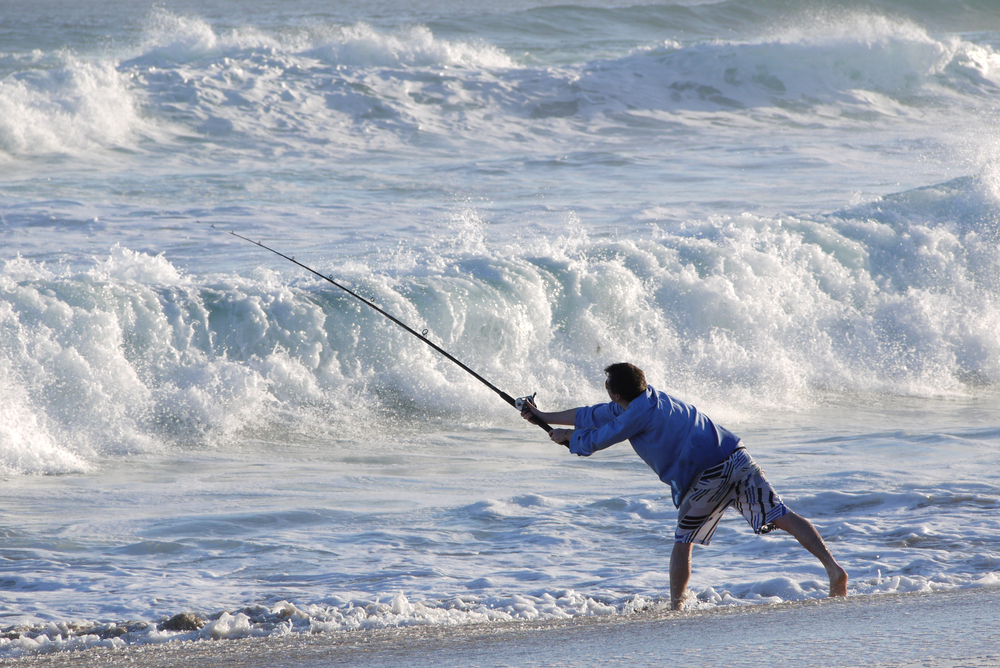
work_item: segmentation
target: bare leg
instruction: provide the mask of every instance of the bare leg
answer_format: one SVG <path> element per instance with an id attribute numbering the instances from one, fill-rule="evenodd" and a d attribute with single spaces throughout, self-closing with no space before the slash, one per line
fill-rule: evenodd
<path id="1" fill-rule="evenodd" d="M 671 610 L 681 610 L 691 573 L 691 565 L 692 543 L 675 543 L 671 554 L 670 569 Z"/>
<path id="2" fill-rule="evenodd" d="M 846 596 L 846 588 L 849 574 L 837 563 L 814 526 L 807 520 L 793 512 L 790 512 L 784 516 L 772 522 L 779 528 L 789 533 L 797 539 L 799 543 L 820 560 L 827 572 L 830 582 L 829 596 Z M 671 565 L 671 580 L 673 576 L 673 559 Z"/>

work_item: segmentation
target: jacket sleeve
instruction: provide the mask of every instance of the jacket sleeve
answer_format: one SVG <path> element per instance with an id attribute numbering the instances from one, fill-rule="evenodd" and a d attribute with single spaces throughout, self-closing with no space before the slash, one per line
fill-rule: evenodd
<path id="1" fill-rule="evenodd" d="M 574 429 L 592 429 L 597 428 L 614 420 L 623 412 L 622 408 L 613 402 L 609 402 L 586 407 L 578 408 L 575 413 L 574 418 Z"/>
<path id="2" fill-rule="evenodd" d="M 635 424 L 634 415 L 614 403 L 609 403 L 578 410 L 575 417 L 574 431 L 570 444 L 570 452 L 582 456 L 588 456 L 592 453 L 628 439 L 639 431 L 639 427 Z"/>

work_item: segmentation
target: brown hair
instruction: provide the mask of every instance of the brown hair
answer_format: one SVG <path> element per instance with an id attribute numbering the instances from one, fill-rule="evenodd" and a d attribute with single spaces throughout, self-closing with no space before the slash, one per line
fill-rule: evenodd
<path id="1" fill-rule="evenodd" d="M 608 388 L 611 392 L 620 396 L 623 400 L 630 402 L 645 392 L 647 387 L 644 371 L 629 363 L 623 362 L 610 365 L 604 369 L 608 377 Z"/>

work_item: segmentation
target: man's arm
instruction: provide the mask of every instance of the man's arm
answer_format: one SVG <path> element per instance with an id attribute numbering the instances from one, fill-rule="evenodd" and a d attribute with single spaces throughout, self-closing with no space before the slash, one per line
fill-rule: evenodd
<path id="1" fill-rule="evenodd" d="M 539 411 L 532 403 L 526 402 L 522 410 L 521 417 L 537 425 L 536 419 L 539 419 L 549 424 L 574 425 L 577 408 L 569 409 L 563 411 L 547 413 Z"/>

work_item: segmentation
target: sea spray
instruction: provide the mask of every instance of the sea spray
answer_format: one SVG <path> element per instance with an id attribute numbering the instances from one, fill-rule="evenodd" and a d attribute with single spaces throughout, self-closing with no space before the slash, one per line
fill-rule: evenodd
<path id="1" fill-rule="evenodd" d="M 129 73 L 120 73 L 110 61 L 89 61 L 65 53 L 60 64 L 43 68 L 31 67 L 7 76 L 0 87 L 0 159 L 69 153 L 79 155 L 96 150 L 102 151 L 134 147 L 147 127 Z"/>
<path id="2" fill-rule="evenodd" d="M 748 411 L 793 403 L 804 407 L 828 393 L 963 394 L 1000 381 L 1000 351 L 993 333 L 998 325 L 995 228 L 988 201 L 976 204 L 979 181 L 963 180 L 878 201 L 818 219 L 742 216 L 660 227 L 644 238 L 595 239 L 577 236 L 537 240 L 526 251 L 484 239 L 452 245 L 434 243 L 434 250 L 405 265 L 379 264 L 376 274 L 358 262 L 340 269 L 355 290 L 417 327 L 504 387 L 538 390 L 546 402 L 570 401 L 577 388 L 595 386 L 594 371 L 610 361 L 632 359 L 667 387 L 678 387 L 706 402 L 727 401 Z M 324 417 L 328 407 L 343 405 L 353 394 L 414 412 L 452 410 L 499 414 L 502 406 L 409 337 L 313 277 L 298 275 L 279 265 L 258 276 L 186 276 L 163 258 L 115 247 L 108 258 L 79 273 L 21 260 L 7 261 L 3 307 L 17 327 L 7 331 L 6 357 L 33 405 L 42 406 L 43 422 L 73 433 L 83 449 L 141 450 L 184 433 L 228 433 L 258 425 L 262 414 Z M 927 224 L 920 216 L 931 205 L 955 214 Z"/>

